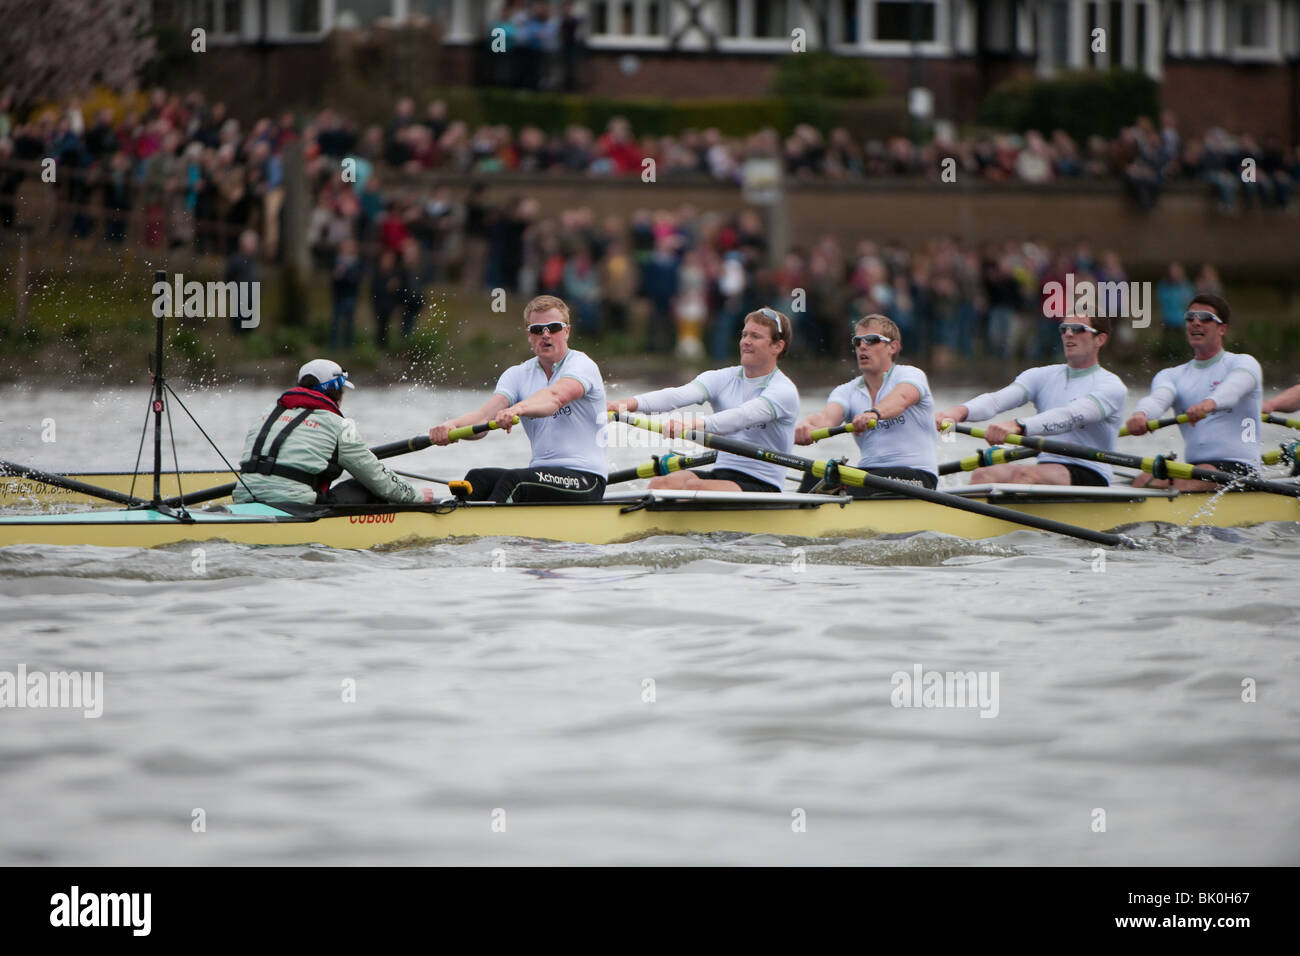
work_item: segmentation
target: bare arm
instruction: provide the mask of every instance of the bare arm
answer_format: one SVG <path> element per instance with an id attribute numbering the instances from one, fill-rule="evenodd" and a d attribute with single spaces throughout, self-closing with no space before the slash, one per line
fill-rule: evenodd
<path id="1" fill-rule="evenodd" d="M 492 420 L 510 403 L 504 395 L 495 392 L 478 410 L 449 420 L 430 429 L 430 439 L 434 444 L 443 445 L 448 444 L 447 434 L 451 429 Z M 482 439 L 486 432 L 471 436 L 472 440 Z"/>
<path id="2" fill-rule="evenodd" d="M 831 427 L 841 424 L 844 420 L 845 410 L 838 402 L 831 402 L 821 411 L 808 416 L 796 426 L 794 441 L 800 445 L 807 445 L 812 443 L 811 432 L 817 429 Z"/>
<path id="3" fill-rule="evenodd" d="M 904 413 L 906 409 L 920 401 L 921 395 L 918 388 L 910 384 L 902 384 L 877 404 L 878 418 L 885 419 L 896 418 Z"/>
<path id="4" fill-rule="evenodd" d="M 1265 401 L 1261 410 L 1266 414 L 1277 412 L 1289 412 L 1300 411 L 1300 383 L 1273 398 Z"/>
<path id="5" fill-rule="evenodd" d="M 501 427 L 509 429 L 511 420 L 516 416 L 523 418 L 544 418 L 555 414 L 561 408 L 585 394 L 584 386 L 577 379 L 566 377 L 557 380 L 519 402 L 509 406 L 503 405 L 496 415 L 496 420 Z"/>

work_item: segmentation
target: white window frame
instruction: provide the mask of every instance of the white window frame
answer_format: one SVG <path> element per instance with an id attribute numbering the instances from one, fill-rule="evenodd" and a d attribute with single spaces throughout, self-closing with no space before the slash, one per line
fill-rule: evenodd
<path id="1" fill-rule="evenodd" d="M 1227 7 L 1227 47 L 1228 57 L 1235 62 L 1281 62 L 1282 58 L 1281 42 L 1282 38 L 1281 10 L 1279 0 L 1239 0 Z M 1248 1 L 1254 6 L 1262 5 L 1266 22 L 1266 40 L 1262 46 L 1244 46 L 1238 42 L 1242 5 Z"/>
<path id="2" fill-rule="evenodd" d="M 319 8 L 319 27 L 318 31 L 302 32 L 290 32 L 289 21 L 290 4 L 289 0 L 282 0 L 282 3 L 268 2 L 267 40 L 280 44 L 313 43 L 321 41 L 332 28 L 335 8 L 333 0 L 307 0 L 317 3 Z"/>
<path id="3" fill-rule="evenodd" d="M 915 48 L 910 41 L 884 41 L 876 39 L 876 5 L 879 0 L 858 0 L 858 20 L 861 26 L 859 43 L 851 49 L 870 55 L 887 56 L 911 56 L 915 52 L 922 56 L 945 57 L 953 55 L 953 45 L 951 41 L 949 7 L 947 0 L 924 0 L 935 9 L 935 41 L 917 43 Z"/>
<path id="4" fill-rule="evenodd" d="M 669 0 L 659 0 L 663 14 L 660 20 L 669 20 L 671 25 L 661 23 L 661 28 L 667 27 L 667 32 L 654 36 L 644 33 L 649 18 L 647 4 L 650 0 L 633 0 L 633 33 L 628 35 L 620 34 L 596 34 L 593 29 L 592 7 L 598 2 L 604 3 L 607 11 L 606 22 L 613 23 L 613 15 L 626 0 L 587 0 L 586 9 L 588 30 L 587 45 L 590 49 L 623 50 L 667 50 L 669 46 L 669 36 L 678 25 L 678 18 L 674 15 L 676 4 Z M 692 30 L 689 39 L 699 39 L 698 31 Z M 695 46 L 693 42 L 686 44 L 688 48 Z"/>

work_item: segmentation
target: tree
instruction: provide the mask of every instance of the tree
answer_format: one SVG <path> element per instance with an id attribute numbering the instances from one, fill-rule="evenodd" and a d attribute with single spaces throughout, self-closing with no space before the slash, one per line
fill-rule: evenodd
<path id="1" fill-rule="evenodd" d="M 0 0 L 0 89 L 10 89 L 20 110 L 42 101 L 58 101 L 81 95 L 97 84 L 121 89 L 130 86 L 141 68 L 154 53 L 153 38 L 144 35 L 138 0 Z"/>

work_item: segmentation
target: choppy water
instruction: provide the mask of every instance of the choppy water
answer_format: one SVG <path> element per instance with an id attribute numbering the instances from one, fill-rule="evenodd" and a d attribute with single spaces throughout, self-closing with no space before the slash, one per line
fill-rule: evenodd
<path id="1" fill-rule="evenodd" d="M 978 544 L 929 533 L 899 540 L 823 542 L 771 537 L 663 538 L 605 547 L 496 539 L 382 553 L 209 546 L 204 576 L 195 575 L 189 549 L 0 549 L 0 671 L 103 671 L 103 716 L 86 720 L 78 710 L 0 708 L 0 863 L 112 864 L 391 863 L 1298 864 L 1300 855 L 1300 655 L 1295 644 L 1300 525 L 1280 524 L 1245 530 L 1149 533 L 1148 550 L 1107 554 L 1101 572 L 1092 546 L 1026 530 Z M 59 394 L 5 389 L 0 456 L 49 468 L 130 465 L 147 403 L 140 391 Z M 415 434 L 480 398 L 463 393 L 359 388 L 348 403 L 371 444 Z M 893 707 L 894 676 L 916 669 L 997 675 L 996 707 Z M 268 394 L 242 389 L 183 396 L 229 455 Z M 410 470 L 452 476 L 477 463 L 525 463 L 523 437 L 497 436 L 405 459 Z M 191 428 L 177 428 L 183 467 L 217 466 Z M 1177 448 L 1177 435 L 1160 433 L 1130 447 Z M 613 448 L 615 466 L 642 461 L 645 449 Z M 57 441 L 40 442 L 44 419 L 54 418 Z M 964 438 L 940 457 L 955 457 L 977 446 Z M 844 437 L 817 452 L 850 453 Z M 1243 681 L 1254 681 L 1256 701 L 1243 703 Z"/>

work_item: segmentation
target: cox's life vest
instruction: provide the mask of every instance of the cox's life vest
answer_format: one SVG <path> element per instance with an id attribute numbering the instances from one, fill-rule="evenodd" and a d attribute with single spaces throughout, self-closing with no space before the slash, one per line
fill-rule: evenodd
<path id="1" fill-rule="evenodd" d="M 344 470 L 338 463 L 338 447 L 337 443 L 326 466 L 322 471 L 314 473 L 278 463 L 277 458 L 287 438 L 314 410 L 324 410 L 343 417 L 336 403 L 323 393 L 308 388 L 296 387 L 283 393 L 277 401 L 275 408 L 266 418 L 251 450 L 250 457 L 241 462 L 241 473 L 273 475 L 306 484 L 315 490 L 319 501 L 324 501 L 330 485 Z M 277 435 L 269 450 L 264 455 L 263 447 L 272 425 L 279 417 L 280 411 L 295 408 L 303 409 Z"/>

